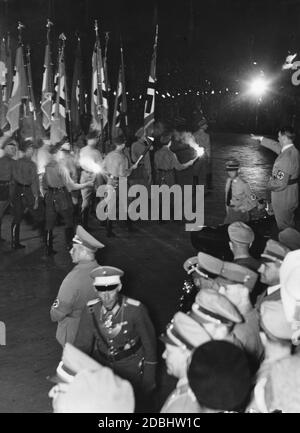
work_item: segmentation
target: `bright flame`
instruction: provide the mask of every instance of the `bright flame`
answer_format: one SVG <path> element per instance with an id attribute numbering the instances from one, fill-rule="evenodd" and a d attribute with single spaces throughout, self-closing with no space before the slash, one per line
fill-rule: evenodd
<path id="1" fill-rule="evenodd" d="M 268 84 L 266 80 L 262 77 L 259 77 L 255 79 L 250 83 L 249 91 L 252 95 L 258 97 L 263 96 L 266 92 L 268 88 Z"/>
<path id="2" fill-rule="evenodd" d="M 79 159 L 79 163 L 82 168 L 86 171 L 91 172 L 95 174 L 99 174 L 104 172 L 101 164 L 97 163 L 92 159 L 87 157 L 80 157 Z"/>
<path id="3" fill-rule="evenodd" d="M 183 132 L 181 136 L 182 142 L 189 145 L 192 149 L 193 148 L 197 155 L 197 157 L 201 157 L 204 155 L 205 151 L 203 147 L 199 146 L 195 140 L 193 135 L 189 132 Z"/>

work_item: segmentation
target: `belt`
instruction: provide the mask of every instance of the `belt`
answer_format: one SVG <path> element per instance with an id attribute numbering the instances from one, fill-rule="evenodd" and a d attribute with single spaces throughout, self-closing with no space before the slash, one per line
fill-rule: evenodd
<path id="1" fill-rule="evenodd" d="M 172 169 L 165 170 L 163 169 L 157 169 L 157 171 L 165 173 L 171 172 L 174 170 Z"/>
<path id="2" fill-rule="evenodd" d="M 123 350 L 115 354 L 104 353 L 99 351 L 98 354 L 106 360 L 110 362 L 118 361 L 128 357 L 133 354 L 137 352 L 142 346 L 141 340 L 139 339 L 135 344 L 128 349 L 127 350 Z"/>
<path id="3" fill-rule="evenodd" d="M 48 187 L 50 191 L 57 192 L 61 191 L 65 191 L 67 189 L 64 187 Z"/>
<path id="4" fill-rule="evenodd" d="M 9 185 L 10 183 L 10 181 L 1 181 L 0 179 L 0 185 Z"/>
<path id="5" fill-rule="evenodd" d="M 16 183 L 17 185 L 21 187 L 27 187 L 27 188 L 32 186 L 29 184 L 24 184 L 17 182 Z"/>
<path id="6" fill-rule="evenodd" d="M 300 178 L 295 178 L 297 179 L 291 179 L 288 181 L 288 185 L 292 185 L 298 183 L 299 179 Z"/>

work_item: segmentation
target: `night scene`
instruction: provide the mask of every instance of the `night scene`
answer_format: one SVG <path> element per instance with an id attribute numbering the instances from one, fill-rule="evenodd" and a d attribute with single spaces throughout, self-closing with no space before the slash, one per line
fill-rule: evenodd
<path id="1" fill-rule="evenodd" d="M 200 413 L 300 413 L 300 218 L 299 197 L 300 171 L 300 0 L 0 0 L 0 413 L 97 413 L 96 428 L 130 429 L 142 427 L 200 428 Z"/>

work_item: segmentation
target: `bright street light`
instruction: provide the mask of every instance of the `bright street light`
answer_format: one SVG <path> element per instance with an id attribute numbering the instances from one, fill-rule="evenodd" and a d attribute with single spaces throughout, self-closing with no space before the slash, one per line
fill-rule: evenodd
<path id="1" fill-rule="evenodd" d="M 268 89 L 268 83 L 264 77 L 257 77 L 250 82 L 249 91 L 250 94 L 258 98 L 262 97 L 267 91 Z"/>

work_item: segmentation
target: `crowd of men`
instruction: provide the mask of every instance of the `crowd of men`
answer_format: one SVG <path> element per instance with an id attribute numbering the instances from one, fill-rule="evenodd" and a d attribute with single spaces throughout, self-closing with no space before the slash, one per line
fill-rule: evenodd
<path id="1" fill-rule="evenodd" d="M 50 311 L 51 319 L 57 323 L 57 340 L 64 350 L 55 380 L 59 382 L 50 392 L 55 412 L 127 412 L 153 410 L 161 385 L 158 381 L 157 337 L 147 308 L 140 301 L 121 294 L 125 271 L 112 266 L 99 266 L 94 256 L 104 245 L 88 232 L 89 219 L 96 190 L 103 184 L 112 186 L 118 194 L 118 184 L 121 178 L 128 178 L 129 182 L 149 186 L 154 182 L 171 186 L 176 182 L 176 173 L 193 166 L 193 183 L 211 185 L 210 146 L 206 120 L 202 119 L 198 124 L 199 128 L 194 134 L 165 130 L 158 136 L 159 146 L 151 159 L 149 141 L 143 128 L 136 132 L 136 140 L 129 150 L 123 133 L 113 139 L 113 149 L 103 154 L 97 147 L 99 136 L 95 130 L 88 133 L 85 146 L 72 148 L 67 140 L 54 144 L 46 140 L 38 149 L 30 139 L 17 142 L 10 137 L 4 137 L 2 147 L 4 154 L 0 159 L 0 221 L 10 204 L 13 217 L 11 231 L 12 248 L 19 249 L 24 247 L 20 242 L 20 225 L 25 212 L 30 212 L 44 237 L 48 256 L 54 254 L 53 231 L 59 215 L 64 220 L 66 240 L 75 267 L 63 281 Z M 186 260 L 183 266 L 193 286 L 189 307 L 176 312 L 160 339 L 165 345 L 163 356 L 168 374 L 178 379 L 177 385 L 161 407 L 154 408 L 162 413 L 244 412 L 300 412 L 298 369 L 300 360 L 297 348 L 300 343 L 299 291 L 300 275 L 300 234 L 295 228 L 294 212 L 298 204 L 299 155 L 293 144 L 294 134 L 291 128 L 282 128 L 277 143 L 257 136 L 263 145 L 277 149 L 278 154 L 268 186 L 271 202 L 279 232 L 278 239 L 269 239 L 260 258 L 251 257 L 250 248 L 256 236 L 248 224 L 253 208 L 258 206 L 257 199 L 245 181 L 239 177 L 239 163 L 234 160 L 227 161 L 228 180 L 225 187 L 226 220 L 233 262 L 226 262 L 202 252 Z M 192 139 L 204 150 L 203 164 L 195 154 L 179 158 L 180 152 Z M 109 214 L 106 222 L 107 236 L 115 236 Z"/>
<path id="2" fill-rule="evenodd" d="M 237 221 L 227 227 L 234 261 L 226 262 L 201 252 L 185 261 L 183 267 L 195 287 L 189 308 L 176 313 L 160 338 L 165 347 L 162 357 L 165 361 L 167 373 L 178 379 L 177 385 L 161 407 L 155 409 L 163 413 L 246 412 L 300 412 L 299 386 L 298 373 L 300 366 L 298 346 L 300 342 L 299 312 L 300 252 L 300 233 L 291 227 L 281 232 L 280 242 L 269 238 L 260 259 L 253 259 L 249 251 L 255 237 L 254 232 L 245 222 Z M 57 384 L 50 392 L 55 412 L 129 412 L 145 410 L 143 404 L 153 402 L 160 386 L 157 382 L 157 337 L 146 307 L 139 301 L 121 294 L 124 271 L 111 266 L 98 266 L 93 254 L 104 246 L 79 225 L 70 254 L 76 266 L 64 280 L 50 312 L 52 320 L 58 322 L 57 339 L 63 348 L 62 361 L 57 369 Z M 102 388 L 109 382 L 104 395 Z"/>
<path id="3" fill-rule="evenodd" d="M 134 141 L 130 146 L 126 146 L 126 139 L 121 131 L 107 146 L 105 151 L 98 131 L 92 130 L 86 135 L 84 145 L 76 141 L 72 147 L 67 137 L 58 143 L 52 143 L 47 139 L 41 140 L 38 147 L 31 137 L 16 140 L 7 133 L 2 136 L 0 145 L 2 154 L 0 161 L 0 224 L 6 210 L 10 205 L 13 218 L 11 229 L 11 244 L 13 249 L 20 249 L 25 247 L 20 241 L 20 226 L 25 214 L 30 215 L 35 227 L 39 230 L 45 242 L 47 255 L 55 254 L 53 243 L 53 232 L 59 217 L 64 220 L 66 245 L 70 247 L 76 225 L 80 222 L 84 228 L 89 229 L 89 219 L 92 213 L 97 214 L 96 194 L 98 187 L 104 184 L 113 187 L 118 198 L 118 186 L 121 179 L 127 178 L 129 186 L 137 184 L 150 187 L 152 183 L 171 186 L 177 182 L 176 173 L 193 165 L 194 181 L 197 185 L 210 159 L 210 143 L 209 136 L 205 131 L 207 127 L 207 120 L 203 119 L 197 124 L 194 136 L 190 133 L 189 140 L 184 141 L 184 134 L 158 124 L 152 134 L 155 138 L 155 152 L 148 150 L 154 146 L 149 146 L 148 132 L 141 128 L 136 132 Z M 109 237 L 115 236 L 112 225 L 112 219 L 107 213 L 106 230 Z M 200 162 L 196 150 L 189 145 L 192 136 L 195 145 L 205 150 Z M 189 149 L 187 161 L 180 161 L 180 151 Z M 127 217 L 128 230 L 132 230 L 132 221 Z"/>

